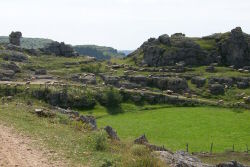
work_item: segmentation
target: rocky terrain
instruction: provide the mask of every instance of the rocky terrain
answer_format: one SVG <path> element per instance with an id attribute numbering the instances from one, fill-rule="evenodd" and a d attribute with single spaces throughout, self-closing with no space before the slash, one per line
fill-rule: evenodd
<path id="1" fill-rule="evenodd" d="M 70 45 L 53 41 L 40 48 L 32 49 L 22 47 L 22 32 L 12 32 L 9 36 L 9 43 L 0 45 L 0 94 L 3 107 L 7 107 L 13 105 L 28 106 L 27 110 L 40 118 L 49 119 L 49 123 L 66 126 L 68 121 L 74 121 L 69 125 L 81 129 L 84 125 L 84 132 L 90 134 L 104 130 L 111 142 L 124 142 L 112 126 L 99 127 L 96 118 L 104 117 L 97 112 L 95 116 L 83 112 L 102 107 L 106 108 L 109 115 L 117 115 L 123 113 L 121 103 L 131 104 L 137 107 L 147 105 L 151 107 L 168 105 L 173 106 L 187 106 L 191 107 L 208 106 L 230 108 L 237 111 L 243 109 L 247 111 L 250 107 L 250 60 L 250 44 L 249 35 L 242 32 L 241 28 L 238 27 L 227 33 L 215 34 L 201 38 L 190 38 L 181 33 L 176 33 L 171 36 L 163 35 L 157 39 L 151 38 L 126 58 L 114 58 L 102 60 L 98 60 L 90 55 L 82 56 L 76 52 L 74 47 Z M 203 166 L 216 166 L 203 162 L 189 153 L 182 151 L 172 152 L 163 146 L 159 146 L 149 143 L 144 135 L 135 140 L 133 144 L 129 143 L 124 144 L 129 150 L 142 145 L 145 153 L 152 164 L 157 156 L 157 162 L 172 166 L 198 167 Z M 217 164 L 218 167 L 240 167 L 245 165 L 235 161 Z M 116 148 L 109 153 L 122 150 L 123 144 L 118 145 Z M 142 155 L 137 149 L 135 157 L 142 161 Z M 97 142 L 105 141 L 107 137 L 101 138 Z M 34 109 L 37 104 L 43 106 Z M 91 155 L 86 151 L 81 151 L 87 155 Z M 114 162 L 106 161 L 106 165 L 109 164 Z M 21 99 L 25 102 L 20 103 Z"/>
<path id="2" fill-rule="evenodd" d="M 141 66 L 155 66 L 153 67 L 162 66 L 173 66 L 177 64 L 186 65 L 196 66 L 209 65 L 213 63 L 216 63 L 223 66 L 232 66 L 239 67 L 248 66 L 250 61 L 250 36 L 242 31 L 241 27 L 237 27 L 230 32 L 224 33 L 219 33 L 204 37 L 200 38 L 194 38 L 186 37 L 185 34 L 179 33 L 174 34 L 170 36 L 166 34 L 162 35 L 158 38 L 150 38 L 148 41 L 144 42 L 142 46 L 134 52 L 127 57 L 133 58 L 136 63 Z"/>

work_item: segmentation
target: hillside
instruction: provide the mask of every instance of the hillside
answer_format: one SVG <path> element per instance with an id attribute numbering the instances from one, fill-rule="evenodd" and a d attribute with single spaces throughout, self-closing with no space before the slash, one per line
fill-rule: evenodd
<path id="1" fill-rule="evenodd" d="M 116 57 L 117 58 L 125 57 L 125 54 L 119 52 L 115 49 L 111 47 L 100 46 L 94 45 L 78 45 L 73 47 L 75 51 L 76 51 L 81 55 L 86 55 L 97 58 L 97 59 L 106 60 Z"/>
<path id="2" fill-rule="evenodd" d="M 148 41 L 144 42 L 142 46 L 134 52 L 127 57 L 133 58 L 137 65 L 144 66 L 142 65 L 151 66 L 173 66 L 177 64 L 196 66 L 209 65 L 213 63 L 216 63 L 223 66 L 229 66 L 233 65 L 237 67 L 250 66 L 250 35 L 244 33 L 240 27 L 237 27 L 229 32 L 223 33 L 219 33 L 204 37 L 200 38 L 196 38 L 186 37 L 185 34 L 179 33 L 174 34 L 170 36 L 166 34 L 162 35 L 158 38 L 150 38 Z"/>
<path id="3" fill-rule="evenodd" d="M 46 45 L 54 41 L 50 39 L 40 38 L 21 38 L 21 47 L 29 49 L 36 49 L 45 47 Z M 0 36 L 0 43 L 9 43 L 9 37 L 5 36 Z"/>
<path id="4" fill-rule="evenodd" d="M 112 58 L 108 60 L 97 60 L 93 58 L 76 54 L 72 46 L 64 43 L 54 42 L 42 49 L 37 50 L 20 48 L 20 32 L 12 32 L 12 45 L 0 45 L 0 96 L 1 100 L 0 115 L 0 124 L 12 127 L 34 139 L 37 144 L 50 152 L 55 153 L 60 161 L 63 156 L 70 166 L 89 166 L 98 167 L 103 166 L 140 167 L 191 166 L 195 160 L 195 167 L 206 166 L 216 167 L 220 162 L 236 160 L 246 165 L 250 164 L 249 148 L 250 114 L 250 66 L 238 67 L 242 62 L 248 58 L 247 45 L 248 35 L 237 29 L 225 34 L 217 34 L 202 38 L 189 38 L 180 33 L 169 37 L 165 35 L 145 43 L 127 58 Z M 220 53 L 224 58 L 212 64 L 208 53 Z M 112 49 L 95 46 L 89 46 L 101 52 L 117 52 Z M 8 146 L 14 155 L 11 139 Z M 164 50 L 167 54 L 166 58 L 162 54 L 158 49 Z M 9 161 L 18 162 L 18 158 L 14 156 Z M 232 60 L 235 66 L 225 65 Z M 40 155 L 35 160 L 48 157 Z M 5 145 L 0 145 L 3 149 L 8 150 Z M 18 149 L 15 155 L 22 155 Z M 5 128 L 0 130 L 5 134 Z M 36 151 L 34 147 L 28 148 Z M 11 138 L 12 134 L 8 134 Z"/>

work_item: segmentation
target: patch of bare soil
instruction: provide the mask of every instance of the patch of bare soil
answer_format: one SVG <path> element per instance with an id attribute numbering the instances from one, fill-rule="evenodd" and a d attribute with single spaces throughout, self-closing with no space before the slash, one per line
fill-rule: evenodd
<path id="1" fill-rule="evenodd" d="M 61 167 L 68 166 L 67 163 L 66 164 L 64 160 L 59 160 L 53 161 L 52 158 L 53 157 L 57 156 L 55 152 L 51 151 L 49 151 L 41 150 L 32 146 L 32 141 L 29 137 L 19 134 L 12 129 L 2 124 L 0 124 L 0 166 L 3 167 Z"/>

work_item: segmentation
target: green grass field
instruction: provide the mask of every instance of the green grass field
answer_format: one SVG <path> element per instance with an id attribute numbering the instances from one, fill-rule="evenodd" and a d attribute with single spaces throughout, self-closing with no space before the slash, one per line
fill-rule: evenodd
<path id="1" fill-rule="evenodd" d="M 226 109 L 227 108 L 198 107 L 194 108 L 182 107 L 166 107 L 168 108 L 163 108 L 148 110 L 137 110 L 134 108 L 133 112 L 124 112 L 124 114 L 112 115 L 104 115 L 97 119 L 99 126 L 111 125 L 110 126 L 117 130 L 119 136 L 123 139 L 132 140 L 145 133 L 151 143 L 160 145 L 164 145 L 168 148 L 174 150 L 186 149 L 186 143 L 189 143 L 189 151 L 194 152 L 198 152 L 203 151 L 208 152 L 210 149 L 210 145 L 213 141 L 214 148 L 213 149 L 214 152 L 224 152 L 232 149 L 233 143 L 235 146 L 235 151 L 246 151 L 246 144 L 250 145 L 250 111 Z"/>

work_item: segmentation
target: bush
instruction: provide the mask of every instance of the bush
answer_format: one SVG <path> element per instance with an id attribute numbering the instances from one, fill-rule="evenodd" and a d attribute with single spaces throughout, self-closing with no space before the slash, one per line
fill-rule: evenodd
<path id="1" fill-rule="evenodd" d="M 94 64 L 84 65 L 85 66 L 81 67 L 81 71 L 84 72 L 92 73 L 96 74 L 101 73 L 101 66 L 102 66 L 99 62 L 98 64 Z"/>
<path id="2" fill-rule="evenodd" d="M 91 144 L 96 151 L 102 151 L 106 150 L 108 146 L 106 133 L 104 131 L 101 131 L 94 133 L 93 136 L 90 137 L 90 140 Z"/>
<path id="3" fill-rule="evenodd" d="M 153 155 L 151 151 L 144 146 L 142 145 L 133 145 L 128 151 L 127 156 L 124 156 L 122 161 L 122 165 L 120 166 L 139 167 L 162 167 L 166 165 L 154 155 Z"/>
<path id="4" fill-rule="evenodd" d="M 115 107 L 113 108 L 119 107 L 122 101 L 122 97 L 119 92 L 118 90 L 113 89 L 113 87 L 110 88 L 104 91 L 103 99 L 107 107 Z"/>

